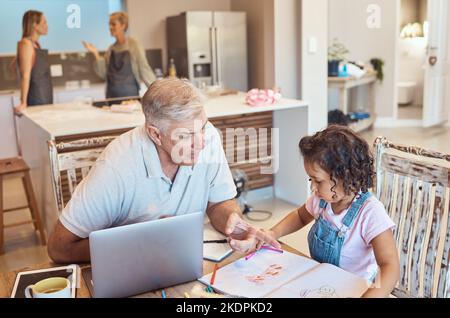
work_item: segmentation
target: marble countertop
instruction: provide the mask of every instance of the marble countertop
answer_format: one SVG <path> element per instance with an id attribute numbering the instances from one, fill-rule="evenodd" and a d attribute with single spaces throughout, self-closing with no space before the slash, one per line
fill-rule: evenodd
<path id="1" fill-rule="evenodd" d="M 112 112 L 108 109 L 94 107 L 88 104 L 78 103 L 66 103 L 62 104 L 47 105 L 35 107 L 30 107 L 25 110 L 24 116 L 28 118 L 43 129 L 47 131 L 53 138 L 63 136 L 136 127 L 144 123 L 144 115 L 140 109 L 130 113 L 120 113 Z M 218 117 L 269 111 L 275 111 L 294 108 L 307 107 L 307 103 L 305 101 L 290 99 L 282 99 L 273 105 L 254 107 L 245 104 L 245 93 L 239 93 L 239 94 L 223 96 L 208 99 L 205 105 L 205 110 L 208 118 L 214 118 Z"/>

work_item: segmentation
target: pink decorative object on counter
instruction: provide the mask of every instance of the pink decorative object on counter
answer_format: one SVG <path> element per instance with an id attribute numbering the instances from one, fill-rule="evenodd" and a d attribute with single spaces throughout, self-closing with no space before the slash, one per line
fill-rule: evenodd
<path id="1" fill-rule="evenodd" d="M 270 89 L 258 89 L 256 88 L 251 90 L 247 93 L 246 100 L 245 100 L 248 105 L 253 106 L 260 106 L 271 105 L 281 99 L 281 94 L 277 91 Z"/>

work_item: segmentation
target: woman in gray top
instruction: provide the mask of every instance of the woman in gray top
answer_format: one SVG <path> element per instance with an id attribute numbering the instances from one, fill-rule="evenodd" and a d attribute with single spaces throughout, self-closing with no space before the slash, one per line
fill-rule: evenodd
<path id="1" fill-rule="evenodd" d="M 83 42 L 86 49 L 94 55 L 96 60 L 94 66 L 96 73 L 101 77 L 105 79 L 107 83 L 106 96 L 108 98 L 135 96 L 139 96 L 139 91 L 140 83 L 144 82 L 147 87 L 156 79 L 153 71 L 147 61 L 143 47 L 134 39 L 126 36 L 125 33 L 128 27 L 128 15 L 123 12 L 115 12 L 110 15 L 109 26 L 111 35 L 117 39 L 115 43 L 109 47 L 103 58 L 101 57 L 96 47 L 90 43 Z"/>

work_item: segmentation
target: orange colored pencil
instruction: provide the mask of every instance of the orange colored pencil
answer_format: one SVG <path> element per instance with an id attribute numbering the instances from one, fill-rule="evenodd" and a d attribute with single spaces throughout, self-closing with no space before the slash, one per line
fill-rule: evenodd
<path id="1" fill-rule="evenodd" d="M 218 264 L 216 263 L 214 267 L 214 270 L 212 276 L 211 275 L 210 285 L 213 285 L 215 280 L 216 273 L 218 268 Z"/>

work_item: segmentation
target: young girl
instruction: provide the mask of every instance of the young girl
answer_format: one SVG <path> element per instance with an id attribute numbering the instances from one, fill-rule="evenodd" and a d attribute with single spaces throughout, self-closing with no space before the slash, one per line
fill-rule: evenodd
<path id="1" fill-rule="evenodd" d="M 392 230 L 395 225 L 388 216 L 383 205 L 369 191 L 373 184 L 374 166 L 368 144 L 349 129 L 343 126 L 332 126 L 312 136 L 302 138 L 298 146 L 304 158 L 305 169 L 310 178 L 312 194 L 302 206 L 292 212 L 266 233 L 276 239 L 299 230 L 314 220 L 316 220 L 308 235 L 308 241 L 311 257 L 319 262 L 331 263 L 366 279 L 371 282 L 377 281 L 376 286 L 365 293 L 363 297 L 387 297 L 393 289 L 399 278 L 399 263 L 396 246 Z"/>

